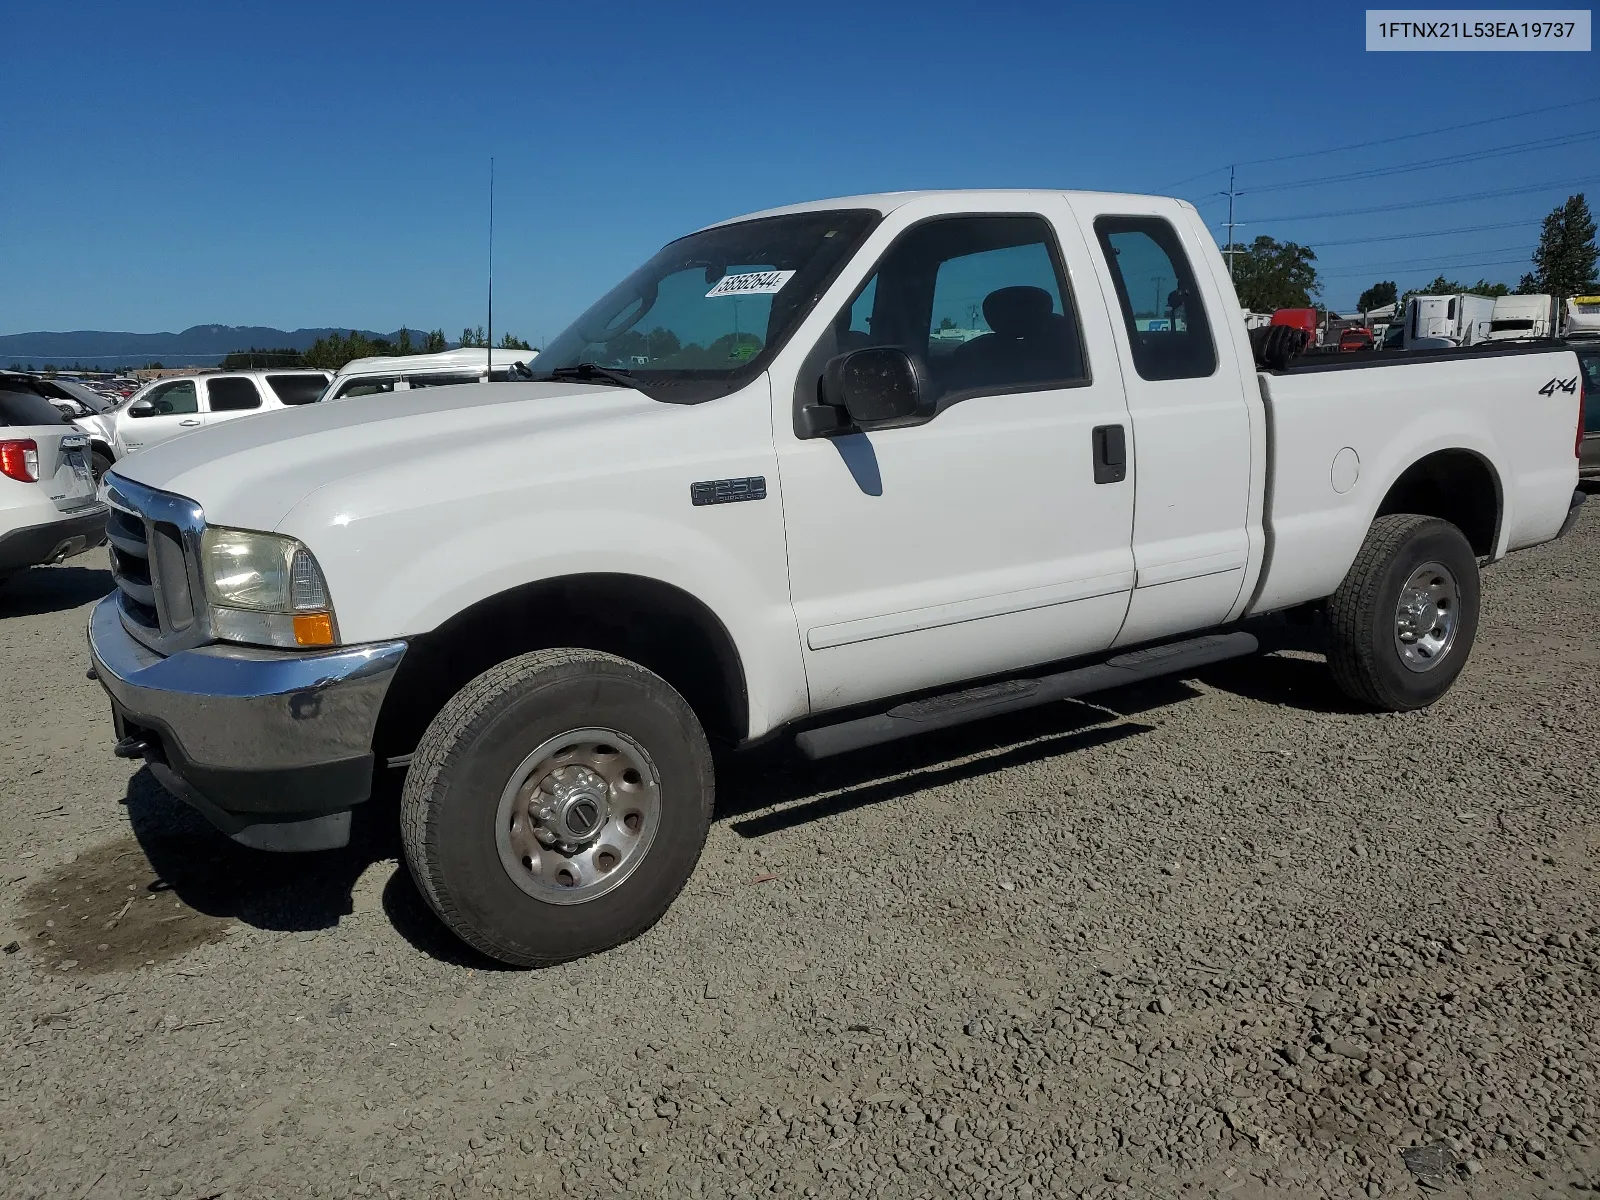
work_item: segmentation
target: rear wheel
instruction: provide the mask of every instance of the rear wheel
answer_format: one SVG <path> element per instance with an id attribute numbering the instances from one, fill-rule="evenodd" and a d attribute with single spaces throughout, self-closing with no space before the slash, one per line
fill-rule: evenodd
<path id="1" fill-rule="evenodd" d="M 1380 710 L 1405 711 L 1430 706 L 1448 690 L 1466 664 L 1478 625 L 1480 592 L 1476 555 L 1460 530 L 1446 520 L 1415 514 L 1395 514 L 1377 518 L 1343 582 L 1328 602 L 1329 662 L 1337 685 L 1351 698 Z"/>
<path id="2" fill-rule="evenodd" d="M 91 471 L 94 482 L 98 485 L 102 482 L 106 473 L 111 470 L 114 464 L 111 458 L 99 450 L 94 450 L 91 455 Z"/>
<path id="3" fill-rule="evenodd" d="M 710 751 L 699 722 L 682 697 L 658 676 L 627 660 L 589 650 L 565 649 L 532 652 L 501 664 L 475 679 L 447 704 L 423 734 L 400 799 L 403 841 L 410 870 L 436 915 L 465 942 L 500 961 L 526 966 L 555 963 L 608 949 L 643 933 L 661 917 L 694 870 L 709 828 L 714 786 Z"/>

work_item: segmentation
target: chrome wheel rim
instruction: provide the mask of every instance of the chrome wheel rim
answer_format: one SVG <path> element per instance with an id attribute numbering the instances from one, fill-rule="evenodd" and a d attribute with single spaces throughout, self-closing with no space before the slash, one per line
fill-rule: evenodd
<path id="1" fill-rule="evenodd" d="M 583 728 L 548 739 L 522 760 L 505 786 L 496 813 L 496 841 L 502 868 L 523 892 L 547 903 L 576 904 L 596 899 L 620 886 L 646 857 L 660 826 L 660 776 L 649 754 L 629 736 L 608 728 Z"/>
<path id="2" fill-rule="evenodd" d="M 1397 604 L 1394 639 L 1402 662 L 1411 671 L 1421 673 L 1434 669 L 1446 658 L 1454 644 L 1459 625 L 1460 591 L 1455 575 L 1440 562 L 1428 562 L 1417 568 L 1402 587 Z"/>

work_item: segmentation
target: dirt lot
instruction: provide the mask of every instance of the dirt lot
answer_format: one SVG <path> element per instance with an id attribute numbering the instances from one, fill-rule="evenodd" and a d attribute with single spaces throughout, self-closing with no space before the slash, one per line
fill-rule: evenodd
<path id="1" fill-rule="evenodd" d="M 722 764 L 719 815 L 701 869 L 661 926 L 612 954 L 540 973 L 507 972 L 459 950 L 426 911 L 398 860 L 391 810 L 374 801 L 350 851 L 298 858 L 257 855 L 226 843 L 131 765 L 112 758 L 105 702 L 83 672 L 86 611 L 110 585 L 98 552 L 14 582 L 0 597 L 0 944 L 0 1084 L 0 1192 L 21 1198 L 569 1195 L 1046 1196 L 1573 1196 L 1600 1188 L 1600 818 L 1600 510 L 1564 542 L 1519 555 L 1488 572 L 1481 639 L 1462 683 L 1433 712 L 1397 717 L 1355 713 L 1291 629 L 1270 630 L 1285 649 L 1180 681 L 978 725 L 944 738 L 811 766 L 779 748 Z"/>

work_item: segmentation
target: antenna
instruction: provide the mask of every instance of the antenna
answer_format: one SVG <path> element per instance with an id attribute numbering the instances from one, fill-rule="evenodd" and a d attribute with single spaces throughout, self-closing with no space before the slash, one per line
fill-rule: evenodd
<path id="1" fill-rule="evenodd" d="M 488 224 L 489 240 L 488 291 L 488 309 L 485 341 L 486 351 L 486 371 L 485 382 L 491 382 L 493 377 L 492 360 L 492 335 L 493 247 L 494 179 L 494 156 L 490 158 L 489 200 L 489 220 Z"/>

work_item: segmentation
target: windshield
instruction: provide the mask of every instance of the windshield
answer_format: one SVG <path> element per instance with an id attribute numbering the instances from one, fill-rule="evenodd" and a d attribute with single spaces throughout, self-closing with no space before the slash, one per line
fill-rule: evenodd
<path id="1" fill-rule="evenodd" d="M 702 231 L 669 244 L 553 339 L 531 364 L 533 378 L 545 381 L 586 363 L 627 374 L 645 393 L 664 401 L 692 404 L 731 392 L 759 374 L 881 216 L 873 210 L 828 210 L 749 220 Z"/>

